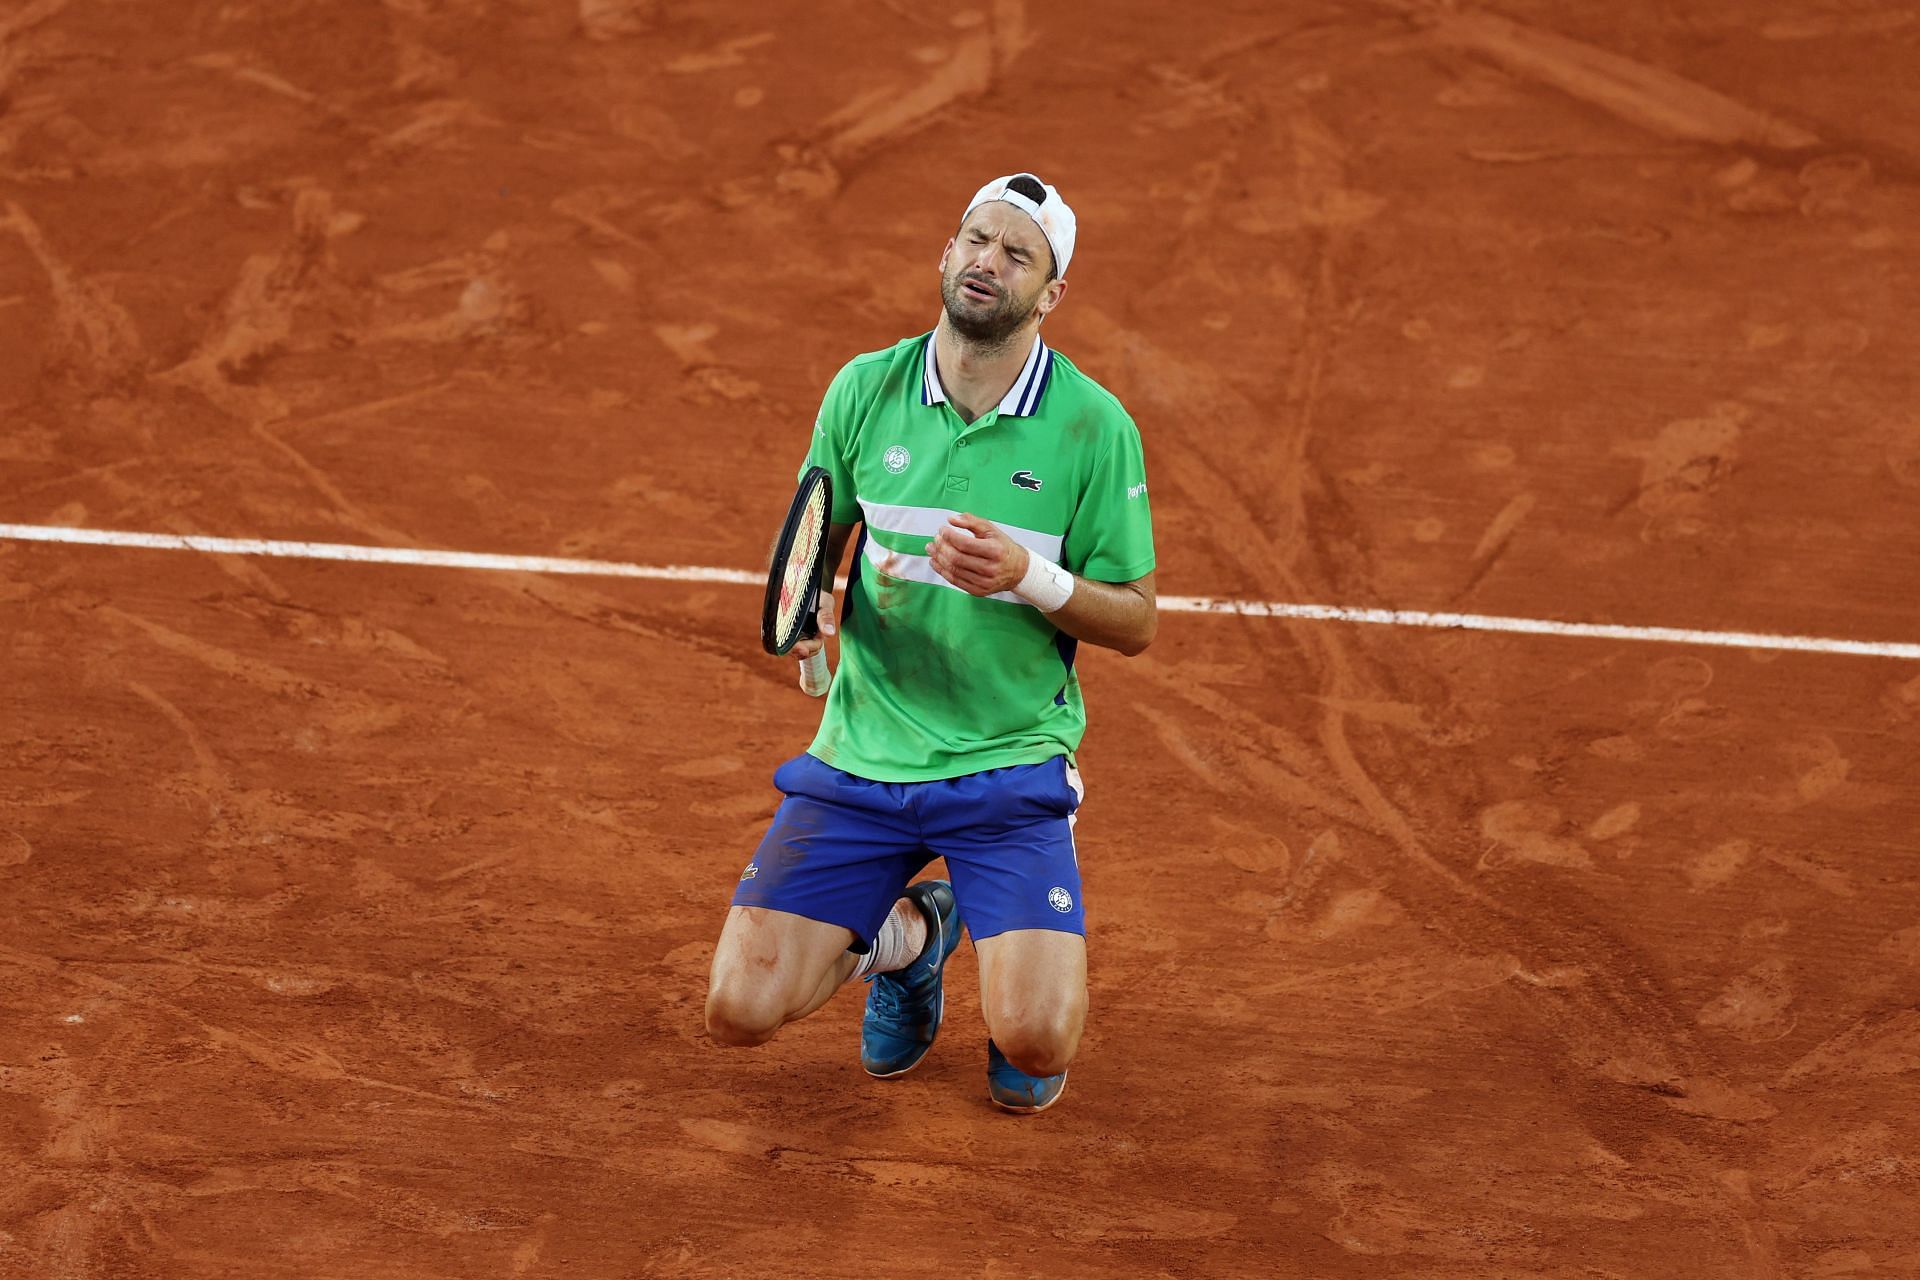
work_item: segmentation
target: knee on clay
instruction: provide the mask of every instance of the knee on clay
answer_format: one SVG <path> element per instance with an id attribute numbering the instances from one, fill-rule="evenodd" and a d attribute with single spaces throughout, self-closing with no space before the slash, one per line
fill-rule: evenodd
<path id="1" fill-rule="evenodd" d="M 709 992 L 705 1010 L 705 1027 L 710 1038 L 724 1045 L 739 1047 L 757 1046 L 770 1040 L 784 1023 L 786 1011 L 764 993 L 716 988 Z"/>
<path id="2" fill-rule="evenodd" d="M 1078 1020 L 1064 1016 L 1050 1019 L 1023 1018 L 992 1027 L 991 1034 L 1001 1053 L 1018 1069 L 1032 1076 L 1053 1076 L 1066 1070 L 1077 1049 L 1079 1031 Z"/>

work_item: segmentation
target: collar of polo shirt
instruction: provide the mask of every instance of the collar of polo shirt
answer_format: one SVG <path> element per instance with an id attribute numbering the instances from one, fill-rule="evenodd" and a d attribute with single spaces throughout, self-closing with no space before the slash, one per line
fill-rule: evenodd
<path id="1" fill-rule="evenodd" d="M 1036 412 L 1052 371 L 1053 354 L 1037 333 L 1021 372 L 996 408 L 1001 417 L 1027 417 Z M 925 342 L 921 404 L 929 406 L 948 403 L 948 397 L 939 379 L 933 335 L 929 333 Z"/>

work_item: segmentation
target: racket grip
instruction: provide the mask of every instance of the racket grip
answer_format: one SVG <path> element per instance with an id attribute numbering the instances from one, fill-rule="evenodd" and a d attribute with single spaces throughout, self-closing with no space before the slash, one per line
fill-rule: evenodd
<path id="1" fill-rule="evenodd" d="M 803 692 L 812 697 L 819 697 L 827 693 L 831 680 L 831 673 L 824 648 L 809 657 L 800 660 L 799 665 L 800 670 L 799 683 Z"/>

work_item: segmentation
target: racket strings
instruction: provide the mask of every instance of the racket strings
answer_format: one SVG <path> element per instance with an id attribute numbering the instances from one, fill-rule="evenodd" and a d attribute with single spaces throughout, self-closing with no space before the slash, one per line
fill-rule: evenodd
<path id="1" fill-rule="evenodd" d="M 827 521 L 825 489 L 816 485 L 804 505 L 802 518 L 796 531 L 784 569 L 776 614 L 776 628 L 780 645 L 784 647 L 793 642 L 806 620 L 803 615 L 811 583 L 818 573 Z"/>

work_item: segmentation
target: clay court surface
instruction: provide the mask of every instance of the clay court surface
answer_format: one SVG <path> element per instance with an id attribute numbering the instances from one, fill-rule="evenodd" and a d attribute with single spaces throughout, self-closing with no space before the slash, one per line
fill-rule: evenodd
<path id="1" fill-rule="evenodd" d="M 771 768 L 806 744 L 818 709 L 757 646 L 753 589 L 0 541 L 0 1274 L 6 1277 L 1888 1277 L 1920 1275 L 1920 662 L 1169 613 L 1143 658 L 1083 651 L 1093 1018 L 1063 1104 L 1025 1122 L 990 1109 L 971 951 L 952 970 L 947 1030 L 922 1071 L 882 1085 L 859 1072 L 854 993 L 755 1052 L 720 1050 L 701 1033 L 705 972 L 733 881 L 776 804 Z M 1147 445 L 1165 593 L 1910 642 L 1920 638 L 1919 10 L 1871 3 L 1506 4 L 1499 15 L 1395 4 L 821 5 L 10 1 L 0 12 L 0 522 L 759 569 L 825 383 L 846 357 L 932 326 L 939 248 L 980 181 L 1032 167 L 1079 207 L 1081 248 L 1047 337 L 1130 405 Z"/>

